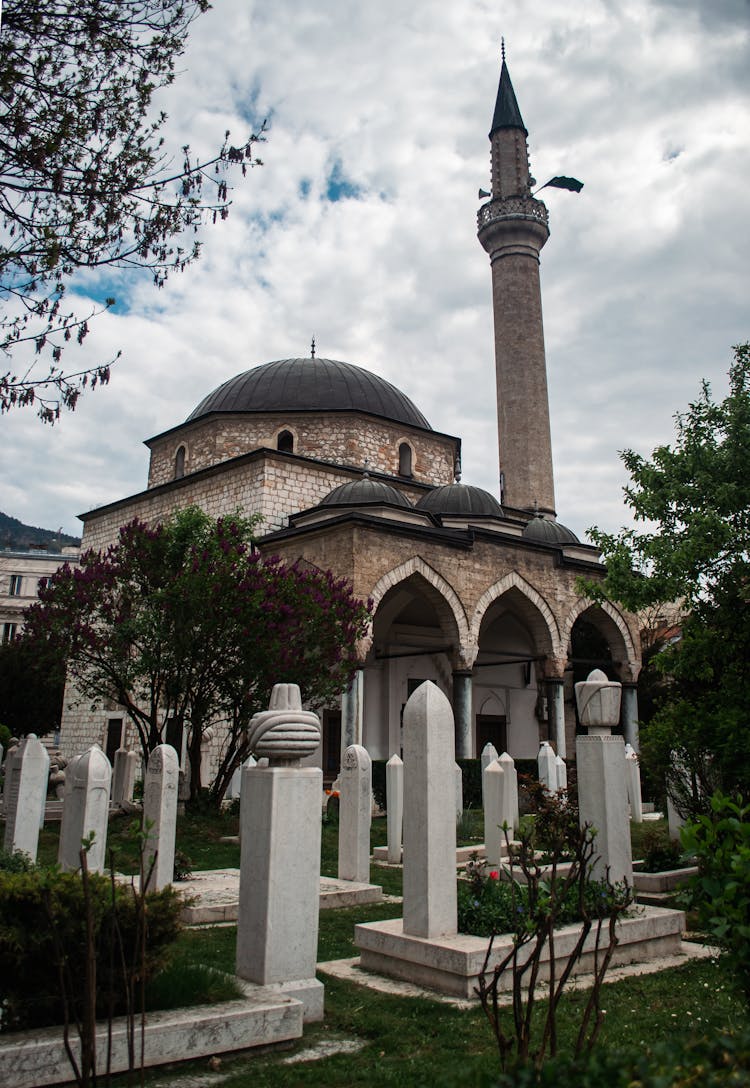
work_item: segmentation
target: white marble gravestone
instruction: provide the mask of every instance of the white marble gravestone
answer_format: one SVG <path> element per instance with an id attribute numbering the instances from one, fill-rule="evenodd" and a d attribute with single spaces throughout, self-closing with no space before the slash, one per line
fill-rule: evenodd
<path id="1" fill-rule="evenodd" d="M 112 776 L 112 804 L 132 803 L 138 759 L 137 753 L 121 748 L 115 752 Z"/>
<path id="2" fill-rule="evenodd" d="M 464 809 L 463 802 L 463 777 L 461 768 L 456 762 L 455 769 L 455 792 L 456 814 L 456 819 L 459 820 L 462 818 Z"/>
<path id="3" fill-rule="evenodd" d="M 511 840 L 519 827 L 519 810 L 518 777 L 514 761 L 507 751 L 497 758 L 504 772 L 501 808 L 502 822 L 507 823 Z"/>
<path id="4" fill-rule="evenodd" d="M 372 784 L 371 759 L 365 748 L 357 743 L 346 748 L 342 758 L 341 773 L 338 846 L 338 879 L 368 883 L 370 875 L 370 834 L 372 810 Z"/>
<path id="5" fill-rule="evenodd" d="M 643 812 L 641 786 L 640 767 L 638 756 L 631 744 L 625 743 L 626 765 L 626 787 L 630 811 L 631 821 L 635 823 L 643 823 Z"/>
<path id="6" fill-rule="evenodd" d="M 482 792 L 484 789 L 484 772 L 488 766 L 498 758 L 498 753 L 495 747 L 492 743 L 488 742 L 482 750 L 480 757 L 480 768 L 482 779 Z M 484 808 L 485 800 L 483 791 L 482 795 Z"/>
<path id="7" fill-rule="evenodd" d="M 555 760 L 556 772 L 557 790 L 567 790 L 567 768 L 564 759 L 558 755 Z"/>
<path id="8" fill-rule="evenodd" d="M 428 938 L 456 935 L 457 929 L 457 896 L 455 862 L 456 840 L 456 823 L 453 805 L 447 802 L 455 790 L 455 748 L 453 715 L 450 702 L 434 683 L 427 681 L 418 687 L 407 702 L 404 712 L 404 864 L 403 887 L 403 931 L 405 935 Z"/>
<path id="9" fill-rule="evenodd" d="M 87 839 L 93 834 L 93 841 L 87 855 L 87 868 L 93 872 L 102 872 L 105 864 L 111 776 L 111 766 L 105 753 L 95 744 L 86 752 L 70 761 L 65 770 L 65 785 L 63 803 L 63 812 L 58 855 L 58 862 L 63 870 L 77 870 L 80 866 L 80 853 L 82 840 Z"/>
<path id="10" fill-rule="evenodd" d="M 579 719 L 582 726 L 588 729 L 588 734 L 578 736 L 576 744 L 580 826 L 588 823 L 596 829 L 595 858 L 591 871 L 594 879 L 604 879 L 607 872 L 612 883 L 625 880 L 632 886 L 632 857 L 626 783 L 626 763 L 623 737 L 612 735 L 611 730 L 619 721 L 621 684 L 610 682 L 601 670 L 596 669 L 583 681 L 575 685 Z"/>
<path id="11" fill-rule="evenodd" d="M 322 773 L 319 767 L 300 766 L 300 759 L 313 754 L 320 744 L 320 723 L 316 715 L 302 710 L 298 685 L 282 684 L 274 686 L 268 711 L 254 715 L 249 728 L 249 748 L 258 757 L 268 757 L 268 766 L 244 766 L 241 793 L 241 856 L 236 967 L 238 976 L 264 987 L 273 987 L 304 1002 L 306 1021 L 323 1018 L 323 986 L 315 977 L 317 953 L 320 869 Z"/>
<path id="12" fill-rule="evenodd" d="M 144 852 L 144 873 L 147 891 L 157 891 L 173 882 L 179 781 L 179 759 L 174 746 L 162 744 L 155 747 L 150 753 L 144 781 L 143 826 L 146 837 Z"/>
<path id="13" fill-rule="evenodd" d="M 538 770 L 538 777 L 541 784 L 549 791 L 553 793 L 558 789 L 556 758 L 555 752 L 548 741 L 542 741 L 537 758 Z"/>
<path id="14" fill-rule="evenodd" d="M 403 825 L 403 805 L 404 801 L 403 778 L 403 763 L 398 755 L 394 754 L 388 761 L 386 765 L 387 832 L 387 861 L 396 864 L 401 861 Z"/>
<path id="15" fill-rule="evenodd" d="M 483 774 L 484 814 L 484 835 L 486 859 L 490 866 L 499 866 L 502 853 L 502 846 L 505 840 L 505 835 L 502 827 L 504 819 L 503 808 L 503 797 L 505 772 L 502 764 L 496 759 L 486 767 Z"/>
<path id="16" fill-rule="evenodd" d="M 5 802 L 6 824 L 3 849 L 10 852 L 17 851 L 27 854 L 32 861 L 36 860 L 39 832 L 44 816 L 50 762 L 48 753 L 35 734 L 29 734 L 9 755 L 6 773 L 10 780 Z"/>

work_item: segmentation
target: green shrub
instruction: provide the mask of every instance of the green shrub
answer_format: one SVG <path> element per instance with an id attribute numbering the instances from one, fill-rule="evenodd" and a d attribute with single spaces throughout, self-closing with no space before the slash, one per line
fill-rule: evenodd
<path id="1" fill-rule="evenodd" d="M 35 868 L 35 864 L 27 854 L 21 851 L 14 851 L 10 852 L 0 848 L 0 872 L 28 872 Z"/>
<path id="2" fill-rule="evenodd" d="M 62 1022 L 63 1014 L 60 992 L 60 968 L 69 976 L 68 991 L 75 998 L 84 992 L 86 933 L 86 913 L 81 874 L 37 869 L 27 872 L 0 872 L 0 1014 L 2 1031 L 43 1026 Z M 121 1011 L 125 988 L 115 933 L 115 914 L 122 936 L 126 965 L 138 964 L 138 919 L 132 889 L 117 885 L 113 911 L 111 881 L 97 874 L 90 874 L 91 907 L 96 936 L 97 984 L 97 1015 L 106 1016 L 111 998 L 117 1011 Z M 161 966 L 180 929 L 179 915 L 184 900 L 170 887 L 146 897 L 146 945 L 145 978 L 150 978 Z"/>
<path id="3" fill-rule="evenodd" d="M 679 842 L 671 837 L 666 829 L 660 828 L 647 828 L 643 833 L 641 841 L 641 849 L 643 857 L 645 871 L 651 873 L 665 872 L 679 868 L 681 864 L 682 852 Z"/>
<path id="4" fill-rule="evenodd" d="M 711 813 L 702 815 L 682 829 L 682 842 L 686 851 L 696 856 L 700 872 L 691 882 L 691 890 L 700 921 L 730 954 L 730 962 L 750 1004 L 750 806 L 740 797 L 733 799 L 718 792 L 711 799 Z"/>
<path id="5" fill-rule="evenodd" d="M 457 763 L 461 770 L 462 774 L 463 804 L 464 809 L 482 809 L 483 805 L 481 773 L 481 764 L 479 759 L 457 759 Z"/>
<path id="6" fill-rule="evenodd" d="M 381 810 L 386 811 L 387 807 L 386 776 L 386 765 L 387 761 L 382 759 L 372 759 L 372 791 L 375 802 Z"/>

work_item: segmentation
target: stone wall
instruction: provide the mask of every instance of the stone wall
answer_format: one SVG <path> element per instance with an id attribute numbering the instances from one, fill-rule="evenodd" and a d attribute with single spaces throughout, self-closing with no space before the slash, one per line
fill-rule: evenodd
<path id="1" fill-rule="evenodd" d="M 149 442 L 152 454 L 147 487 L 152 488 L 173 481 L 175 473 L 175 460 L 179 447 L 185 448 L 184 470 L 186 474 L 232 459 L 262 447 L 275 450 L 280 431 L 290 431 L 294 439 L 293 453 L 342 465 L 362 467 L 367 460 L 370 472 L 399 475 L 399 446 L 405 442 L 412 448 L 412 477 L 419 482 L 438 485 L 453 482 L 455 461 L 460 448 L 459 439 L 348 411 L 322 414 L 314 413 L 224 414 L 187 424 Z"/>

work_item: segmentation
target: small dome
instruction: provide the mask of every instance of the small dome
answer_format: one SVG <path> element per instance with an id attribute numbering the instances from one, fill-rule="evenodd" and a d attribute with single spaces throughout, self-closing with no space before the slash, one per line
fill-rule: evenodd
<path id="1" fill-rule="evenodd" d="M 478 487 L 459 483 L 454 483 L 438 487 L 426 494 L 417 504 L 417 509 L 440 515 L 453 516 L 464 516 L 469 515 L 503 517 L 503 511 L 497 499 L 488 492 Z"/>
<path id="2" fill-rule="evenodd" d="M 359 411 L 430 431 L 430 424 L 409 398 L 388 381 L 360 367 L 344 362 L 316 357 L 278 360 L 253 368 L 230 379 L 207 396 L 187 418 L 186 423 L 216 412 L 302 412 Z"/>
<path id="3" fill-rule="evenodd" d="M 572 531 L 560 523 L 543 517 L 539 513 L 528 522 L 522 533 L 524 539 L 539 543 L 553 545 L 577 544 L 581 543 Z"/>
<path id="4" fill-rule="evenodd" d="M 349 506 L 374 503 L 394 505 L 411 509 L 412 505 L 408 498 L 398 489 L 381 481 L 371 479 L 366 476 L 361 479 L 349 482 L 337 487 L 323 499 L 321 505 L 330 506 Z"/>

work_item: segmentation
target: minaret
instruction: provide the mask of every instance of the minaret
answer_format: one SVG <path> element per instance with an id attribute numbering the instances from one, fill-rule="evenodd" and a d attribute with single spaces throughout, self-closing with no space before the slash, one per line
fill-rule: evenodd
<path id="1" fill-rule="evenodd" d="M 539 254 L 549 235 L 547 207 L 530 194 L 534 181 L 529 172 L 527 136 L 506 65 L 503 46 L 501 75 L 491 130 L 491 199 L 478 210 L 478 238 L 491 259 L 494 318 L 501 502 L 506 506 L 554 516 L 555 509 L 546 369 L 539 272 Z"/>

